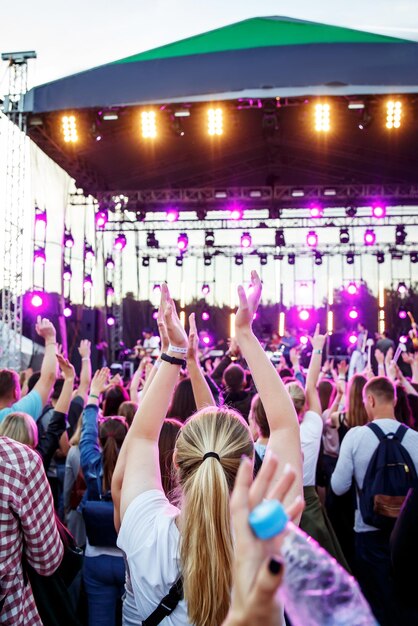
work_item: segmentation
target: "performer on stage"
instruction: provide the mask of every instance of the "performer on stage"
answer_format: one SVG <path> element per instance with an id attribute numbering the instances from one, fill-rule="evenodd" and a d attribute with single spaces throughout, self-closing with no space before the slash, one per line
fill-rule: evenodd
<path id="1" fill-rule="evenodd" d="M 368 336 L 368 331 L 363 323 L 359 322 L 357 326 L 358 335 L 357 342 L 351 355 L 348 376 L 349 381 L 355 373 L 361 373 L 364 369 L 366 365 L 366 344 Z"/>

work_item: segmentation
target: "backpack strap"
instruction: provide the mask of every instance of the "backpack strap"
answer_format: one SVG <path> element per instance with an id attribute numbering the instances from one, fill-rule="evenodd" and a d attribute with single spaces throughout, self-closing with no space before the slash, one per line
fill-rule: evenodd
<path id="1" fill-rule="evenodd" d="M 407 431 L 409 430 L 407 426 L 401 423 L 398 428 L 396 432 L 396 436 L 398 439 L 401 443 Z"/>
<path id="2" fill-rule="evenodd" d="M 383 440 L 386 436 L 382 430 L 378 425 L 373 422 L 371 422 L 366 425 L 373 431 L 373 432 L 379 440 L 379 442 Z"/>
<path id="3" fill-rule="evenodd" d="M 156 626 L 161 623 L 163 619 L 170 615 L 174 611 L 178 604 L 183 598 L 183 581 L 181 576 L 172 586 L 166 596 L 161 601 L 157 607 L 149 617 L 142 622 L 142 626 Z"/>

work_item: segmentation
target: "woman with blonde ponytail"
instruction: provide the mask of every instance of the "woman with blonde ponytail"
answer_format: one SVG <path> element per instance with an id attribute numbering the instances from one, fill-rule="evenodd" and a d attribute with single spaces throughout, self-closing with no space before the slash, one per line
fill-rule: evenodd
<path id="1" fill-rule="evenodd" d="M 221 626 L 226 617 L 230 606 L 234 549 L 229 501 L 242 457 L 249 457 L 253 463 L 254 445 L 249 427 L 239 414 L 232 410 L 216 407 L 199 365 L 197 357 L 197 333 L 193 314 L 190 318 L 190 334 L 188 339 L 178 317 L 167 286 L 162 285 L 160 324 L 166 328 L 170 344 L 160 358 L 157 371 L 140 406 L 124 443 L 124 465 L 119 512 L 121 522 L 118 545 L 126 555 L 139 621 L 147 623 L 148 618 L 157 612 L 165 625 Z M 295 480 L 285 499 L 289 503 L 297 498 L 296 507 L 300 515 L 302 508 L 302 465 L 298 422 L 294 408 L 281 380 L 252 331 L 251 324 L 261 296 L 261 282 L 257 274 L 252 272 L 252 288 L 248 294 L 239 286 L 240 305 L 236 317 L 236 338 L 250 369 L 265 409 L 270 428 L 269 448 L 278 456 L 277 470 L 271 482 L 271 490 L 289 463 L 295 468 Z M 179 487 L 179 508 L 172 505 L 163 492 L 158 461 L 158 438 L 184 358 L 186 359 L 198 411 L 185 423 L 178 436 L 173 458 Z M 181 579 L 184 596 L 167 611 L 161 604 L 168 594 L 172 597 L 174 586 Z"/>

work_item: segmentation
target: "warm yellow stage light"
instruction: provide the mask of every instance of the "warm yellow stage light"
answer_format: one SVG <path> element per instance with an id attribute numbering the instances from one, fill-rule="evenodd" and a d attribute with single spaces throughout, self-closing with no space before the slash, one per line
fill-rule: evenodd
<path id="1" fill-rule="evenodd" d="M 386 128 L 391 129 L 395 128 L 399 128 L 401 125 L 402 109 L 402 105 L 401 101 L 395 101 L 391 100 L 386 103 L 387 116 L 386 114 Z"/>
<path id="2" fill-rule="evenodd" d="M 76 118 L 74 115 L 64 115 L 62 118 L 62 131 L 65 143 L 74 143 L 78 141 L 77 127 Z"/>
<path id="3" fill-rule="evenodd" d="M 318 132 L 328 132 L 330 129 L 330 105 L 326 103 L 321 104 L 315 104 L 315 130 Z"/>
<path id="4" fill-rule="evenodd" d="M 142 137 L 147 139 L 152 138 L 156 138 L 157 134 L 156 117 L 156 113 L 153 111 L 144 111 L 141 113 L 142 133 Z"/>
<path id="5" fill-rule="evenodd" d="M 212 108 L 208 110 L 208 134 L 212 136 L 216 135 L 219 136 L 223 134 L 223 112 L 221 108 L 213 109 Z"/>

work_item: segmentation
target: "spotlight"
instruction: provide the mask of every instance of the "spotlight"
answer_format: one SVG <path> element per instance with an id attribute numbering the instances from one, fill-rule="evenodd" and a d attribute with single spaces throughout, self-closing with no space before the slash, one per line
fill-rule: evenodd
<path id="1" fill-rule="evenodd" d="M 219 136 L 223 134 L 223 114 L 222 109 L 218 108 L 214 109 L 212 108 L 208 110 L 208 134 L 211 136 Z"/>
<path id="2" fill-rule="evenodd" d="M 207 334 L 202 337 L 202 341 L 205 345 L 209 345 L 211 341 L 210 337 Z"/>
<path id="3" fill-rule="evenodd" d="M 398 245 L 403 245 L 405 242 L 407 235 L 406 230 L 404 225 L 398 225 L 397 227 L 396 225 L 395 238 L 395 244 Z"/>
<path id="4" fill-rule="evenodd" d="M 315 130 L 318 132 L 328 132 L 330 129 L 330 105 L 326 103 L 319 103 L 315 105 Z"/>
<path id="5" fill-rule="evenodd" d="M 306 309 L 303 309 L 299 311 L 299 318 L 301 321 L 305 321 L 309 320 L 310 316 L 310 312 Z"/>
<path id="6" fill-rule="evenodd" d="M 379 250 L 376 254 L 377 263 L 379 264 L 383 264 L 385 260 L 385 258 L 384 253 L 380 251 Z"/>
<path id="7" fill-rule="evenodd" d="M 64 317 L 68 318 L 72 316 L 72 308 L 69 302 L 67 300 L 64 305 L 63 312 Z"/>
<path id="8" fill-rule="evenodd" d="M 180 233 L 177 240 L 177 245 L 178 249 L 182 252 L 186 251 L 189 243 L 188 236 L 186 233 Z"/>
<path id="9" fill-rule="evenodd" d="M 317 246 L 318 244 L 318 236 L 316 232 L 314 231 L 309 231 L 306 238 L 306 242 L 308 246 L 312 248 Z"/>
<path id="10" fill-rule="evenodd" d="M 109 270 L 113 270 L 115 266 L 114 260 L 113 259 L 111 255 L 109 255 L 106 257 L 105 264 L 105 268 Z"/>
<path id="11" fill-rule="evenodd" d="M 340 243 L 343 244 L 348 244 L 350 239 L 349 233 L 349 229 L 345 227 L 340 229 L 340 235 L 339 233 Z"/>
<path id="12" fill-rule="evenodd" d="M 209 267 L 207 266 L 211 266 L 212 262 L 212 255 L 208 254 L 204 254 L 204 266 Z"/>
<path id="13" fill-rule="evenodd" d="M 104 229 L 108 220 L 108 212 L 105 210 L 98 210 L 100 211 L 96 212 L 95 217 L 96 227 L 100 229 Z"/>
<path id="14" fill-rule="evenodd" d="M 201 290 L 203 295 L 205 296 L 209 294 L 210 292 L 210 286 L 206 283 L 202 285 L 202 289 Z"/>
<path id="15" fill-rule="evenodd" d="M 64 115 L 62 118 L 62 131 L 65 143 L 76 143 L 78 140 L 77 128 L 76 117 L 73 115 Z"/>
<path id="16" fill-rule="evenodd" d="M 288 264 L 291 265 L 295 265 L 295 258 L 296 258 L 294 253 L 289 253 L 288 256 Z"/>
<path id="17" fill-rule="evenodd" d="M 401 125 L 402 109 L 402 102 L 398 100 L 396 101 L 391 100 L 387 102 L 386 107 L 387 114 L 386 117 L 386 128 L 390 130 L 394 128 L 398 129 Z"/>
<path id="18" fill-rule="evenodd" d="M 153 289 L 154 292 L 161 291 L 161 285 L 159 284 L 154 284 Z"/>
<path id="19" fill-rule="evenodd" d="M 142 259 L 142 267 L 149 267 L 150 263 L 150 257 L 146 256 L 145 255 Z"/>
<path id="20" fill-rule="evenodd" d="M 45 249 L 43 248 L 38 248 L 34 250 L 34 254 L 33 259 L 34 259 L 34 263 L 36 263 L 39 265 L 45 265 L 46 261 L 46 256 Z"/>
<path id="21" fill-rule="evenodd" d="M 74 244 L 74 239 L 71 233 L 71 231 L 67 230 L 66 230 L 64 234 L 64 246 L 67 248 L 73 248 Z"/>
<path id="22" fill-rule="evenodd" d="M 315 251 L 314 260 L 315 265 L 319 266 L 322 265 L 323 260 L 323 256 L 321 252 L 317 251 Z"/>
<path id="23" fill-rule="evenodd" d="M 319 218 L 323 217 L 323 215 L 324 211 L 322 207 L 318 205 L 314 205 L 310 207 L 310 214 L 311 218 Z"/>
<path id="24" fill-rule="evenodd" d="M 32 294 L 30 302 L 33 307 L 36 308 L 41 308 L 44 303 L 44 301 L 42 295 L 39 293 L 36 293 Z"/>
<path id="25" fill-rule="evenodd" d="M 205 242 L 204 242 L 206 247 L 213 247 L 215 242 L 214 231 L 206 231 L 205 234 Z"/>
<path id="26" fill-rule="evenodd" d="M 347 287 L 347 293 L 352 296 L 357 295 L 358 291 L 358 288 L 355 282 L 350 282 Z"/>
<path id="27" fill-rule="evenodd" d="M 243 216 L 243 210 L 241 207 L 235 206 L 230 209 L 229 214 L 229 219 L 236 221 L 241 220 Z"/>
<path id="28" fill-rule="evenodd" d="M 124 249 L 126 245 L 127 241 L 126 242 L 126 237 L 123 233 L 119 233 L 116 237 L 113 245 L 114 249 L 120 251 Z"/>
<path id="29" fill-rule="evenodd" d="M 284 230 L 282 229 L 278 229 L 275 233 L 275 243 L 276 247 L 281 247 L 286 245 L 285 240 Z"/>
<path id="30" fill-rule="evenodd" d="M 72 272 L 71 267 L 69 264 L 65 264 L 63 270 L 63 280 L 66 281 L 70 281 L 72 277 Z"/>
<path id="31" fill-rule="evenodd" d="M 403 344 L 406 344 L 408 340 L 408 337 L 404 335 L 403 335 L 399 337 L 399 342 Z"/>
<path id="32" fill-rule="evenodd" d="M 368 128 L 371 124 L 373 120 L 373 119 L 368 110 L 365 108 L 362 114 L 358 123 L 358 127 L 360 130 L 364 130 Z"/>
<path id="33" fill-rule="evenodd" d="M 207 215 L 207 209 L 203 207 L 200 207 L 196 209 L 196 216 L 199 221 L 203 221 L 206 219 Z"/>
<path id="34" fill-rule="evenodd" d="M 242 266 L 243 264 L 243 255 L 241 254 L 236 254 L 235 257 L 235 264 L 238 266 Z"/>
<path id="35" fill-rule="evenodd" d="M 114 287 L 112 283 L 111 282 L 107 282 L 109 283 L 106 283 L 106 297 L 112 297 L 114 294 Z"/>
<path id="36" fill-rule="evenodd" d="M 107 317 L 106 321 L 108 326 L 114 326 L 115 324 L 115 319 L 113 315 L 112 314 L 108 314 Z"/>
<path id="37" fill-rule="evenodd" d="M 353 206 L 348 206 L 350 207 L 346 207 L 345 212 L 346 212 L 346 216 L 352 218 L 356 216 L 357 212 L 357 207 Z"/>
<path id="38" fill-rule="evenodd" d="M 414 264 L 418 262 L 418 252 L 411 252 L 410 255 L 410 262 Z"/>
<path id="39" fill-rule="evenodd" d="M 158 316 L 158 309 L 156 308 L 153 310 L 152 317 L 155 320 L 157 320 Z"/>
<path id="40" fill-rule="evenodd" d="M 351 345 L 353 345 L 357 343 L 357 335 L 355 333 L 351 333 L 348 339 L 348 340 Z"/>
<path id="41" fill-rule="evenodd" d="M 401 319 L 406 319 L 407 315 L 407 311 L 402 307 L 400 307 L 398 311 L 398 317 Z"/>
<path id="42" fill-rule="evenodd" d="M 299 339 L 301 345 L 306 346 L 308 344 L 309 340 L 309 338 L 305 335 L 301 335 Z"/>
<path id="43" fill-rule="evenodd" d="M 252 238 L 249 232 L 244 232 L 241 236 L 240 243 L 242 248 L 247 248 L 251 247 L 252 243 Z"/>
<path id="44" fill-rule="evenodd" d="M 181 256 L 177 256 L 179 257 L 176 257 L 175 263 L 177 267 L 182 267 L 183 265 L 183 257 Z"/>
<path id="45" fill-rule="evenodd" d="M 93 285 L 93 283 L 91 275 L 90 276 L 89 274 L 85 276 L 83 282 L 83 286 L 86 291 L 91 289 Z"/>
<path id="46" fill-rule="evenodd" d="M 154 111 L 143 111 L 141 114 L 142 138 L 147 139 L 152 139 L 156 138 L 157 134 L 156 119 L 156 115 Z"/>
<path id="47" fill-rule="evenodd" d="M 386 207 L 380 204 L 377 204 L 372 206 L 372 215 L 374 218 L 381 219 L 385 217 L 386 215 Z"/>
<path id="48" fill-rule="evenodd" d="M 376 242 L 376 235 L 373 229 L 367 229 L 364 234 L 364 244 L 367 246 L 371 246 L 375 244 Z"/>
<path id="49" fill-rule="evenodd" d="M 205 309 L 202 313 L 202 320 L 204 321 L 208 321 L 210 319 L 210 315 L 208 311 L 206 310 Z"/>
<path id="50" fill-rule="evenodd" d="M 348 265 L 350 265 L 354 264 L 355 258 L 355 256 L 353 252 L 348 252 L 346 255 L 346 261 Z"/>
<path id="51" fill-rule="evenodd" d="M 85 241 L 84 248 L 84 256 L 86 260 L 94 260 L 95 258 L 95 254 L 93 249 L 92 246 Z"/>
<path id="52" fill-rule="evenodd" d="M 402 294 L 403 295 L 407 293 L 408 291 L 407 285 L 406 285 L 404 281 L 400 281 L 397 288 L 398 293 Z"/>
<path id="53" fill-rule="evenodd" d="M 159 248 L 159 244 L 158 240 L 157 240 L 154 232 L 152 231 L 147 233 L 147 237 L 146 242 L 147 247 L 154 248 Z"/>
<path id="54" fill-rule="evenodd" d="M 43 211 L 41 210 L 37 207 L 35 207 L 35 222 L 38 223 L 44 223 L 46 226 L 47 220 L 47 215 L 46 210 Z"/>
<path id="55" fill-rule="evenodd" d="M 266 266 L 268 262 L 268 258 L 266 253 L 261 253 L 259 254 L 260 264 L 262 266 Z"/>
<path id="56" fill-rule="evenodd" d="M 179 218 L 179 214 L 178 210 L 174 209 L 169 209 L 166 213 L 166 221 L 171 223 L 176 222 Z"/>
<path id="57" fill-rule="evenodd" d="M 350 309 L 348 313 L 348 317 L 352 320 L 354 320 L 358 319 L 358 312 L 354 307 Z"/>

